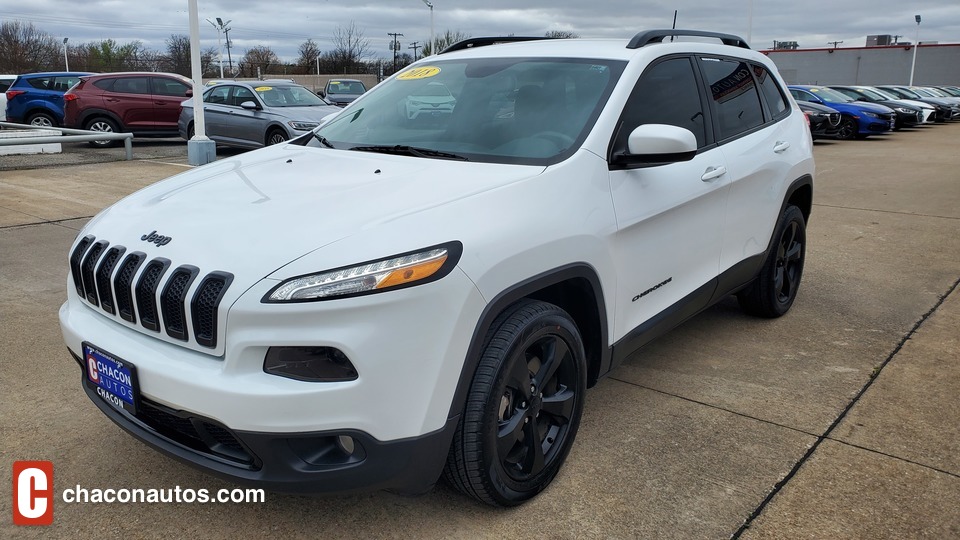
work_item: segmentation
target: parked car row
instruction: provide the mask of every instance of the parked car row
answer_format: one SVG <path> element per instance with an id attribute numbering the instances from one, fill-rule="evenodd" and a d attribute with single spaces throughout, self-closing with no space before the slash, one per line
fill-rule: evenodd
<path id="1" fill-rule="evenodd" d="M 813 138 L 830 137 L 841 139 L 865 138 L 871 135 L 923 124 L 960 120 L 960 87 L 948 86 L 932 86 L 928 87 L 887 85 L 875 86 L 849 85 L 791 85 L 789 91 L 807 116 Z"/>
<path id="2" fill-rule="evenodd" d="M 64 127 L 103 132 L 129 132 L 138 137 L 193 137 L 192 81 L 173 73 L 137 72 L 98 74 L 83 72 L 53 72 L 0 77 L 0 84 L 4 85 L 4 110 L 8 121 L 43 127 Z M 207 117 L 207 134 L 218 143 L 253 148 L 281 142 L 300 135 L 316 127 L 322 118 L 342 110 L 306 88 L 287 79 L 251 82 L 218 81 L 204 90 L 204 107 Z M 366 89 L 360 81 L 336 80 L 340 82 L 328 84 L 328 93 L 354 97 Z M 94 146 L 111 146 L 117 141 L 102 140 L 89 143 Z"/>

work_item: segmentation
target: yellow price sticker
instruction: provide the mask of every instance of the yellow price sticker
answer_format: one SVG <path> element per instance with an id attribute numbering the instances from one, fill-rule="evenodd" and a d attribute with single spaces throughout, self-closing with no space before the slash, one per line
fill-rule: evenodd
<path id="1" fill-rule="evenodd" d="M 260 86 L 262 87 L 257 87 L 256 86 L 255 91 L 260 92 L 264 92 L 272 90 L 274 88 L 267 86 Z"/>
<path id="2" fill-rule="evenodd" d="M 414 80 L 432 77 L 438 74 L 442 70 L 438 67 L 432 66 L 424 66 L 409 70 L 397 76 L 397 80 Z"/>

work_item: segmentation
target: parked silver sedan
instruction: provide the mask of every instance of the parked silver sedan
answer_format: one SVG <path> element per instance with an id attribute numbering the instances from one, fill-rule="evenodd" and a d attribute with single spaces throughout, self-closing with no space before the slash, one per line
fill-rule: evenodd
<path id="1" fill-rule="evenodd" d="M 254 148 L 280 143 L 299 136 L 318 126 L 323 118 L 341 111 L 340 107 L 331 105 L 304 87 L 286 80 L 268 80 L 248 82 L 223 81 L 204 91 L 205 131 L 207 136 L 218 144 Z M 189 140 L 194 134 L 194 120 L 193 99 L 183 102 L 178 124 L 180 136 Z"/>

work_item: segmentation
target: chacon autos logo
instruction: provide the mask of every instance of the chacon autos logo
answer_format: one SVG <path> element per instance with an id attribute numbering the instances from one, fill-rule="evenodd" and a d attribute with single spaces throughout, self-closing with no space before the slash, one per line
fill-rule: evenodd
<path id="1" fill-rule="evenodd" d="M 16 461 L 13 465 L 13 521 L 15 525 L 25 526 L 50 525 L 53 520 L 53 463 L 49 461 Z"/>
<path id="2" fill-rule="evenodd" d="M 172 239 L 172 237 L 160 235 L 155 230 L 150 233 L 141 236 L 141 240 L 149 242 L 154 243 L 158 246 L 162 246 L 168 244 Z"/>

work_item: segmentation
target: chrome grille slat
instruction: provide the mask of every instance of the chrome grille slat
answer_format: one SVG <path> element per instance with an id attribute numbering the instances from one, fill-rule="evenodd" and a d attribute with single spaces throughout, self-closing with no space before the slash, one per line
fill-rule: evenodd
<path id="1" fill-rule="evenodd" d="M 99 302 L 96 290 L 96 286 L 94 278 L 94 271 L 99 258 L 106 248 L 109 243 L 104 241 L 97 242 L 89 249 L 80 266 L 81 279 L 87 301 L 99 307 Z"/>
<path id="2" fill-rule="evenodd" d="M 73 279 L 77 292 L 81 297 L 85 296 L 81 273 L 81 264 L 84 255 L 87 249 L 95 240 L 95 236 L 87 236 L 78 243 L 70 258 L 70 265 Z"/>

